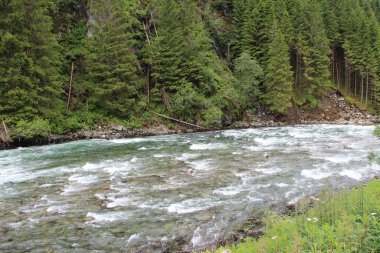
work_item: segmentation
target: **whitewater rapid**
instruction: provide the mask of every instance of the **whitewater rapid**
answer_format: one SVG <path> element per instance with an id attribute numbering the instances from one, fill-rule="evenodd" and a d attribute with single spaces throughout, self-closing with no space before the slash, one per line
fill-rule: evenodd
<path id="1" fill-rule="evenodd" d="M 198 249 L 220 241 L 232 234 L 260 210 L 273 204 L 294 203 L 306 196 L 332 186 L 338 188 L 352 185 L 380 174 L 380 166 L 366 159 L 370 152 L 380 153 L 380 142 L 373 134 L 373 126 L 327 125 L 301 126 L 221 131 L 207 133 L 185 134 L 114 140 L 90 140 L 54 145 L 0 151 L 0 252 L 43 250 L 74 251 L 96 250 L 103 252 L 139 249 L 145 252 L 160 252 L 169 247 L 175 247 L 185 250 Z"/>

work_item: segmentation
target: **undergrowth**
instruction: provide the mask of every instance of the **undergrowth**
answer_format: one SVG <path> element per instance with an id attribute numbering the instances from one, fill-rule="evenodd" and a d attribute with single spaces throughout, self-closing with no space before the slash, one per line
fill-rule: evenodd
<path id="1" fill-rule="evenodd" d="M 220 253 L 224 252 L 241 253 L 262 252 L 260 253 L 275 252 L 332 252 L 336 253 L 343 252 L 369 252 L 371 253 L 380 252 L 380 180 L 376 179 L 371 181 L 366 185 L 339 193 L 327 191 L 321 194 L 319 198 L 312 198 L 313 204 L 313 208 L 309 208 L 309 201 L 300 203 L 294 215 L 280 215 L 272 213 L 267 214 L 265 220 L 265 226 L 266 230 L 264 235 L 258 239 L 247 238 L 244 242 L 226 247 L 222 247 L 213 252 Z"/>

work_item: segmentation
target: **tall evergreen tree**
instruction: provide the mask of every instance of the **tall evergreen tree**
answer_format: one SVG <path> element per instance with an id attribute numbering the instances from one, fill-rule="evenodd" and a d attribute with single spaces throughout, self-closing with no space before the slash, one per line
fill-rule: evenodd
<path id="1" fill-rule="evenodd" d="M 235 59 L 234 66 L 235 64 L 235 70 L 234 72 L 239 82 L 239 88 L 242 93 L 242 99 L 244 100 L 241 104 L 246 106 L 248 110 L 249 109 L 254 109 L 257 107 L 261 97 L 262 96 L 260 88 L 260 85 L 262 81 L 264 72 L 263 70 L 257 62 L 250 54 L 248 51 L 244 51 L 239 58 Z"/>
<path id="2" fill-rule="evenodd" d="M 48 120 L 54 120 L 57 113 L 62 84 L 60 80 L 59 70 L 60 66 L 60 60 L 58 52 L 58 43 L 52 31 L 52 20 L 48 12 L 54 7 L 54 3 L 49 0 L 1 0 L 0 37 L 0 117 L 12 125 L 20 121 L 31 121 L 41 118 Z"/>
<path id="3" fill-rule="evenodd" d="M 233 79 L 231 73 L 226 69 L 212 50 L 211 42 L 207 35 L 206 30 L 201 20 L 199 9 L 195 3 L 189 0 L 183 1 L 167 0 L 169 1 L 161 1 L 158 10 L 157 27 L 158 31 L 158 35 L 152 43 L 151 52 L 151 59 L 153 72 L 153 76 L 156 82 L 153 92 L 156 98 L 163 101 L 167 110 L 177 117 L 191 121 L 202 121 L 205 115 L 206 108 L 211 107 L 215 107 L 214 112 L 220 110 L 215 115 L 220 118 L 221 110 L 227 111 L 231 110 L 233 106 L 229 101 L 235 96 L 232 86 Z M 223 100 L 218 98 L 225 92 L 232 92 Z"/>
<path id="4" fill-rule="evenodd" d="M 275 22 L 272 29 L 271 39 L 271 43 L 269 45 L 268 57 L 268 61 L 266 67 L 266 77 L 265 81 L 266 101 L 268 105 L 270 110 L 279 113 L 284 113 L 291 105 L 292 94 L 293 74 L 291 70 L 290 63 L 288 48 L 284 35 L 279 28 Z"/>
<path id="5" fill-rule="evenodd" d="M 88 75 L 88 88 L 90 92 L 89 99 L 95 109 L 102 112 L 106 115 L 122 118 L 128 118 L 139 109 L 137 105 L 144 84 L 144 80 L 140 75 L 141 70 L 135 53 L 137 44 L 137 40 L 141 33 L 138 27 L 138 22 L 132 15 L 134 6 L 124 2 L 115 0 L 109 1 L 103 0 L 94 2 L 89 6 L 93 16 L 97 19 L 95 24 L 92 29 L 94 29 L 92 36 L 89 38 L 88 49 L 88 54 L 86 57 L 86 64 Z"/>

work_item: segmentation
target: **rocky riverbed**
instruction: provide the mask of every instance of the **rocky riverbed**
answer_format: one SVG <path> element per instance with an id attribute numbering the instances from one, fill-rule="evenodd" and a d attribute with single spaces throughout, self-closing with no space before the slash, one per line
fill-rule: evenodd
<path id="1" fill-rule="evenodd" d="M 121 125 L 99 126 L 89 130 L 80 131 L 63 135 L 51 135 L 47 137 L 38 137 L 31 139 L 21 139 L 15 138 L 12 140 L 4 133 L 0 132 L 0 150 L 19 147 L 50 144 L 55 144 L 77 140 L 88 139 L 116 139 L 137 137 L 169 134 L 198 132 L 214 130 L 250 128 L 269 127 L 303 124 L 340 124 L 363 125 L 372 125 L 380 122 L 379 117 L 371 114 L 364 110 L 361 110 L 354 105 L 348 103 L 340 93 L 332 89 L 325 98 L 321 100 L 319 106 L 313 109 L 309 108 L 305 109 L 295 106 L 287 112 L 285 116 L 278 117 L 264 110 L 258 110 L 257 115 L 247 115 L 243 120 L 234 122 L 224 127 L 217 129 L 195 129 L 187 126 L 177 125 L 173 128 L 169 128 L 163 124 L 155 126 L 137 129 L 133 128 L 127 128 Z"/>

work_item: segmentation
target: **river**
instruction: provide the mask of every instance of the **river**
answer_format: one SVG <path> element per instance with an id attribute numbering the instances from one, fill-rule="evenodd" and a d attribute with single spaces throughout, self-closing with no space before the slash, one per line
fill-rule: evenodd
<path id="1" fill-rule="evenodd" d="M 92 140 L 78 141 L 62 144 L 0 151 L 0 252 L 31 251 L 87 252 L 93 250 L 101 252 L 140 250 L 144 252 L 162 252 L 165 247 L 170 247 L 174 251 L 198 249 L 222 240 L 240 228 L 242 224 L 259 210 L 273 204 L 293 203 L 306 196 L 331 186 L 342 187 L 366 180 L 380 173 L 380 167 L 367 161 L 368 152 L 380 152 L 380 141 L 373 136 L 374 126 L 326 125 L 309 125 L 303 126 L 220 131 L 205 133 L 184 134 L 115 140 Z"/>

